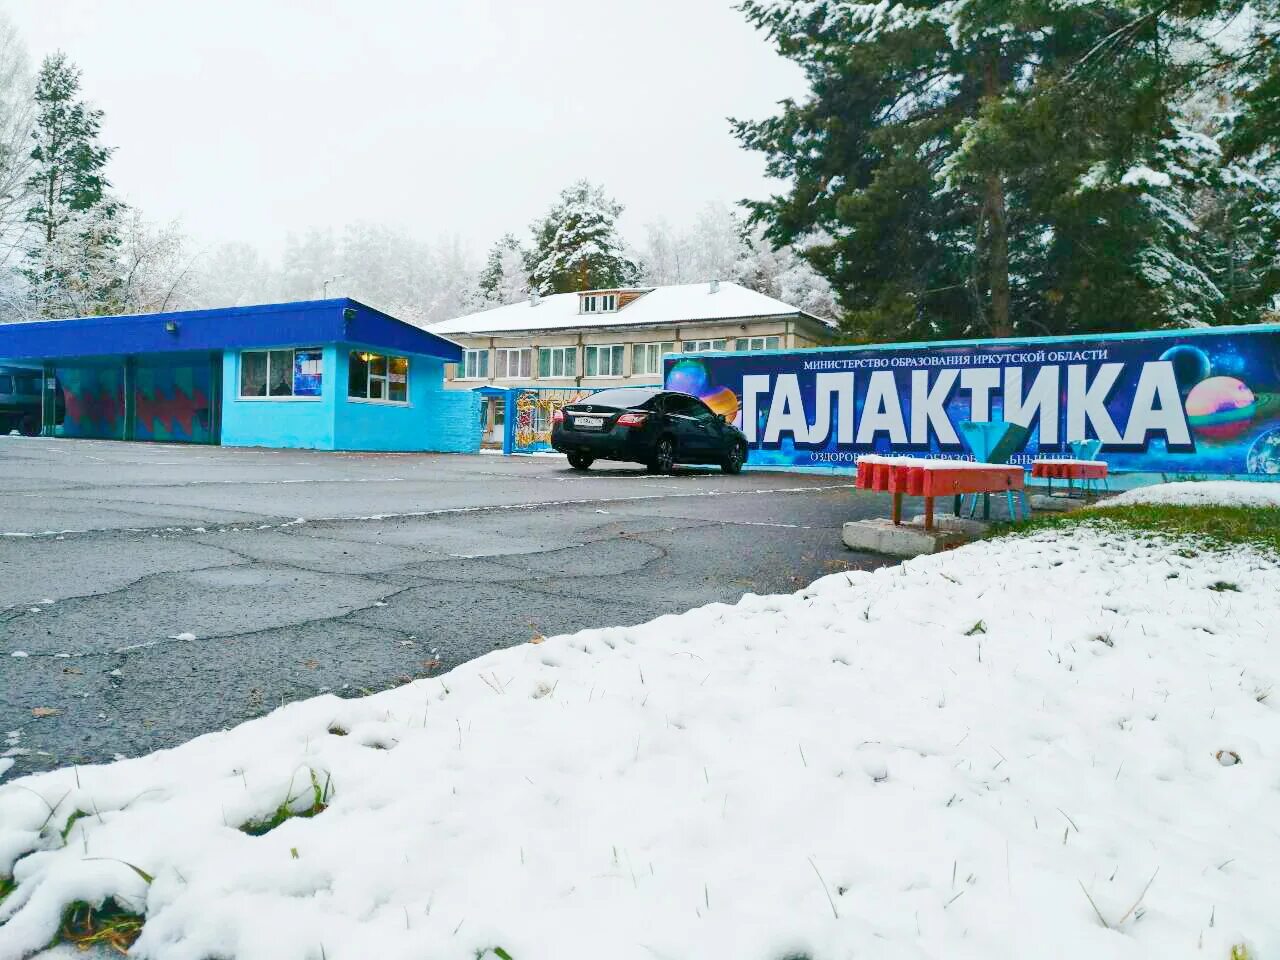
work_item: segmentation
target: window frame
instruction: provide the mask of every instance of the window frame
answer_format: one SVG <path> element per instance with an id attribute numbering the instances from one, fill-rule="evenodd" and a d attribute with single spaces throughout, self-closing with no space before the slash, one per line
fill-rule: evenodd
<path id="1" fill-rule="evenodd" d="M 776 350 L 781 348 L 781 335 L 759 335 L 736 338 L 735 351 L 759 351 Z M 770 340 L 774 341 L 774 346 L 769 345 Z M 758 341 L 760 346 L 752 345 Z"/>
<path id="2" fill-rule="evenodd" d="M 533 379 L 532 347 L 498 347 L 494 349 L 495 357 L 493 380 L 510 380 Z M 517 371 L 514 375 L 510 371 L 510 358 L 513 353 L 517 355 Z M 520 366 L 525 366 L 527 372 L 520 372 Z M 527 365 L 520 363 L 521 359 L 527 360 Z"/>
<path id="3" fill-rule="evenodd" d="M 625 344 L 617 343 L 613 344 L 584 344 L 584 354 L 583 379 L 616 379 L 623 378 L 627 375 L 622 371 L 626 368 Z M 618 372 L 599 373 L 599 361 L 600 351 L 609 351 L 611 372 L 613 367 L 612 359 L 614 350 L 620 351 L 618 355 Z M 596 358 L 597 373 L 589 373 L 591 351 L 597 351 Z"/>
<path id="4" fill-rule="evenodd" d="M 662 376 L 662 357 L 668 353 L 675 353 L 675 341 L 667 341 L 646 342 L 632 344 L 632 374 L 636 376 Z M 653 369 L 641 369 L 636 359 L 638 348 L 644 348 L 640 351 L 647 361 L 651 352 L 653 355 Z"/>
<path id="5" fill-rule="evenodd" d="M 538 346 L 537 351 L 537 363 L 536 378 L 541 379 L 573 379 L 577 377 L 577 345 L 557 345 L 555 346 Z M 563 372 L 555 373 L 555 360 L 557 356 L 560 360 L 560 367 Z M 548 372 L 543 372 L 543 365 L 544 354 L 548 361 Z M 568 355 L 572 355 L 572 361 L 568 360 Z"/>
<path id="6" fill-rule="evenodd" d="M 462 361 L 458 364 L 458 375 L 455 379 L 466 380 L 489 380 L 489 358 L 490 348 L 484 348 L 464 348 Z M 477 372 L 469 374 L 467 370 L 469 359 L 476 359 Z M 483 365 L 483 371 L 477 370 Z M 480 359 L 483 359 L 483 363 L 479 363 Z"/>
<path id="7" fill-rule="evenodd" d="M 257 348 L 237 351 L 236 371 L 237 379 L 237 400 L 252 402 L 317 402 L 323 399 L 326 379 L 323 372 L 324 350 L 323 346 L 300 346 L 294 347 Z M 297 356 L 299 352 L 320 353 L 321 371 L 319 392 L 315 394 L 297 394 Z M 244 394 L 244 366 L 246 355 L 262 354 L 266 357 L 264 395 Z M 289 353 L 290 385 L 290 394 L 270 394 L 272 366 L 272 355 Z"/>
<path id="8" fill-rule="evenodd" d="M 724 352 L 728 350 L 728 339 L 698 339 L 682 341 L 681 353 L 707 352 Z"/>
<path id="9" fill-rule="evenodd" d="M 609 313 L 617 311 L 617 293 L 594 293 L 581 295 L 581 313 Z"/>
<path id="10" fill-rule="evenodd" d="M 412 360 L 408 355 L 385 354 L 367 350 L 351 349 L 348 354 L 347 402 L 404 407 L 412 405 L 410 389 Z M 351 395 L 351 356 L 359 354 L 366 367 L 365 397 Z M 404 400 L 391 398 L 392 374 L 392 365 L 395 360 L 404 360 Z M 382 383 L 384 396 L 380 397 L 370 397 L 372 384 L 376 381 Z M 374 359 L 384 360 L 384 372 L 380 374 L 374 373 Z"/>

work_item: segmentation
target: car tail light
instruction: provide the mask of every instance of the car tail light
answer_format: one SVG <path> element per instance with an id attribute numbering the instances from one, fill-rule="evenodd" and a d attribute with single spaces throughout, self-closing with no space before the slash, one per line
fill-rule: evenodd
<path id="1" fill-rule="evenodd" d="M 616 425 L 624 427 L 638 427 L 643 425 L 647 419 L 648 414 L 639 412 L 626 412 L 619 416 Z"/>
<path id="2" fill-rule="evenodd" d="M 565 416 L 563 409 L 555 408 L 552 414 L 552 423 L 563 423 Z"/>

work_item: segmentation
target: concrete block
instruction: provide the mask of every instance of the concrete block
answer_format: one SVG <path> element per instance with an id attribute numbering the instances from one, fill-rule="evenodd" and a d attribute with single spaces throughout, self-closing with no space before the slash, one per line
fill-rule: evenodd
<path id="1" fill-rule="evenodd" d="M 871 519 L 848 522 L 843 525 L 842 538 L 844 543 L 852 549 L 906 557 L 936 553 L 959 545 L 969 539 L 964 533 L 939 527 L 932 531 L 924 531 L 923 525 L 909 524 L 895 525 L 889 519 Z"/>
<path id="2" fill-rule="evenodd" d="M 934 523 L 937 530 L 961 534 L 967 539 L 975 539 L 984 535 L 991 525 L 981 520 L 964 517 L 959 517 L 949 514 L 935 514 Z M 921 514 L 911 518 L 908 522 L 923 529 L 925 516 Z"/>
<path id="3" fill-rule="evenodd" d="M 1043 494 L 1037 494 L 1029 496 L 1029 505 L 1033 511 L 1054 512 L 1068 512 L 1080 509 L 1090 505 L 1094 502 L 1076 498 L 1069 498 L 1065 496 L 1051 496 Z"/>

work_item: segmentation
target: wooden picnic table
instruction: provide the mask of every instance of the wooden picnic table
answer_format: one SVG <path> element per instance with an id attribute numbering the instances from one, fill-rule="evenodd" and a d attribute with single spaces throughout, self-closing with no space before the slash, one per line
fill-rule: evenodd
<path id="1" fill-rule="evenodd" d="M 970 494 L 1011 493 L 1024 490 L 1024 470 L 1016 465 L 983 463 L 954 459 L 933 459 L 899 456 L 864 455 L 857 462 L 856 488 L 893 493 L 892 519 L 894 524 L 902 523 L 902 497 L 906 495 L 923 497 L 925 501 L 925 530 L 934 529 L 934 497 L 945 496 L 955 497 L 957 515 L 961 496 Z M 1013 515 L 1012 500 L 1010 495 L 1011 515 Z"/>

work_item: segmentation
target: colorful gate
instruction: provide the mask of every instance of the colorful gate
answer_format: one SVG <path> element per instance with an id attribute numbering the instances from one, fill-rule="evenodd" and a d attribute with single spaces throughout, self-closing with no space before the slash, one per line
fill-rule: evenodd
<path id="1" fill-rule="evenodd" d="M 507 429 L 509 442 L 504 452 L 525 454 L 551 451 L 551 432 L 554 412 L 566 405 L 588 396 L 595 391 L 578 388 L 517 388 L 510 391 L 508 399 L 509 409 L 514 406 L 514 416 L 509 414 L 507 418 Z"/>

